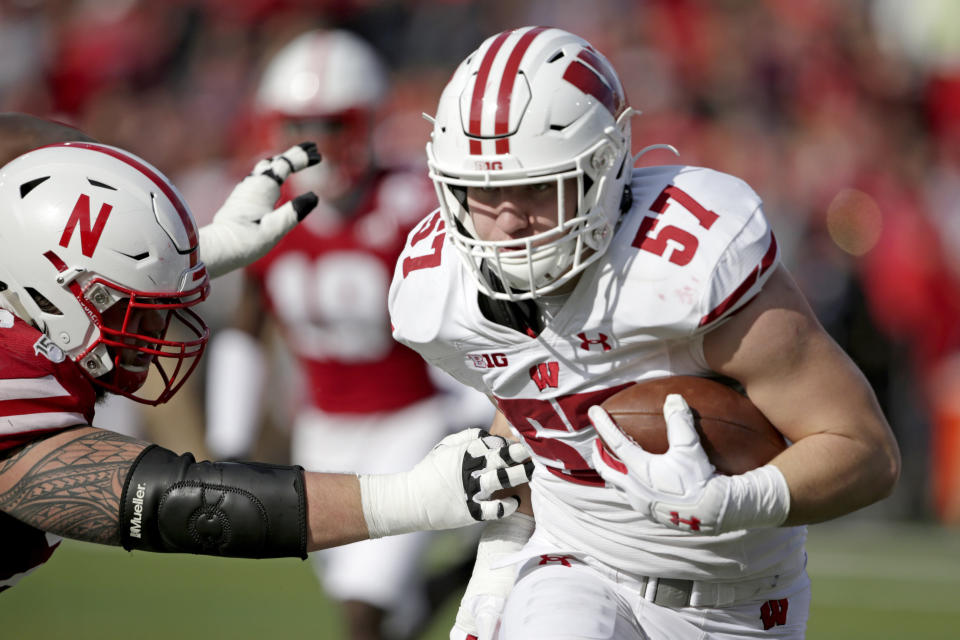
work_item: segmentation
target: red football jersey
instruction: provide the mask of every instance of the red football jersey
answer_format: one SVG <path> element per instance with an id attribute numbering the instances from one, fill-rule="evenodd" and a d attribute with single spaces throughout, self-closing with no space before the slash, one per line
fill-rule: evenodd
<path id="1" fill-rule="evenodd" d="M 62 429 L 92 422 L 96 397 L 93 385 L 74 362 L 66 358 L 64 353 L 36 329 L 4 310 L 0 310 L 0 450 L 10 449 Z M 0 513 L 0 536 L 6 542 L 0 550 L 0 591 L 5 590 L 49 558 L 59 543 L 60 538 L 27 525 L 4 513 Z"/>
<path id="2" fill-rule="evenodd" d="M 436 393 L 425 364 L 418 354 L 393 340 L 387 308 L 387 294 L 394 267 L 411 227 L 436 204 L 432 185 L 421 175 L 404 172 L 383 172 L 351 213 L 325 209 L 323 203 L 248 272 L 256 278 L 292 354 L 298 359 L 305 377 L 309 401 L 324 412 L 360 414 L 397 410 Z"/>
<path id="3" fill-rule="evenodd" d="M 94 386 L 76 364 L 38 330 L 6 311 L 0 310 L 0 451 L 27 443 L 43 435 L 72 426 L 88 424 L 92 421 L 96 396 Z"/>

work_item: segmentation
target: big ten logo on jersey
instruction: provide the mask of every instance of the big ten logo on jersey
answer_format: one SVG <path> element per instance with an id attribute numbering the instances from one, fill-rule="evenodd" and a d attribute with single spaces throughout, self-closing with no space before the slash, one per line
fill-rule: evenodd
<path id="1" fill-rule="evenodd" d="M 466 356 L 467 364 L 477 369 L 485 369 L 500 368 L 508 366 L 508 361 L 507 356 L 503 353 L 480 353 L 478 354 L 469 354 Z"/>
<path id="2" fill-rule="evenodd" d="M 79 228 L 82 254 L 87 257 L 92 257 L 113 208 L 112 204 L 102 203 L 95 220 L 91 225 L 91 209 L 90 196 L 81 193 L 64 228 L 60 241 L 60 246 L 67 248 L 75 231 Z"/>

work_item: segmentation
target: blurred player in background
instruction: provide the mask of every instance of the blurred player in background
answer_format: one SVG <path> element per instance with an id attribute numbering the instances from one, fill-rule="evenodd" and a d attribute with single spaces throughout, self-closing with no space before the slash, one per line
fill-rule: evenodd
<path id="1" fill-rule="evenodd" d="M 390 310 L 396 338 L 463 382 L 490 395 L 500 408 L 493 428 L 523 439 L 537 463 L 531 489 L 536 526 L 521 513 L 488 527 L 451 639 L 491 638 L 502 606 L 498 637 L 507 639 L 586 638 L 606 639 L 803 638 L 810 604 L 803 525 L 841 516 L 887 496 L 898 479 L 898 446 L 864 376 L 821 327 L 780 260 L 776 241 L 754 190 L 734 176 L 695 166 L 633 167 L 630 108 L 616 72 L 607 60 L 584 39 L 556 28 L 524 27 L 491 36 L 457 68 L 440 98 L 427 155 L 441 205 L 412 232 L 390 287 Z M 637 380 L 677 374 L 710 375 L 733 379 L 792 444 L 769 464 L 736 476 L 718 475 L 700 445 L 689 409 L 680 395 L 669 396 L 664 408 L 671 450 L 657 457 L 626 441 L 598 404 Z M 506 554 L 513 550 L 518 570 L 515 584 Z M 599 448 L 598 430 L 611 448 Z"/>
<path id="2" fill-rule="evenodd" d="M 295 190 L 310 189 L 321 195 L 317 211 L 271 253 L 248 269 L 233 327 L 215 334 L 209 357 L 207 447 L 216 456 L 237 458 L 251 454 L 273 359 L 263 346 L 268 309 L 299 369 L 298 394 L 286 393 L 295 405 L 291 439 L 291 460 L 309 470 L 387 472 L 404 469 L 417 460 L 458 421 L 458 425 L 486 425 L 494 411 L 485 398 L 464 388 L 459 406 L 451 405 L 419 355 L 391 338 L 386 300 L 393 267 L 413 224 L 434 206 L 435 195 L 424 173 L 378 167 L 372 151 L 378 110 L 388 91 L 387 72 L 373 47 L 348 31 L 307 31 L 284 46 L 266 66 L 255 105 L 271 146 L 306 137 L 317 141 L 325 162 L 293 177 Z M 352 639 L 379 639 L 395 633 L 405 635 L 426 613 L 426 604 L 417 598 L 427 534 L 413 534 L 338 548 L 315 556 L 318 575 L 327 594 L 342 603 Z"/>
<path id="3" fill-rule="evenodd" d="M 314 145 L 305 142 L 262 162 L 235 188 L 210 224 L 198 229 L 186 203 L 167 178 L 145 160 L 118 148 L 96 143 L 74 129 L 21 114 L 0 114 L 0 152 L 13 155 L 38 146 L 0 167 L 0 375 L 0 592 L 9 588 L 52 556 L 62 537 L 141 550 L 241 557 L 305 557 L 308 551 L 384 535 L 461 526 L 483 518 L 500 517 L 516 507 L 516 500 L 479 501 L 507 481 L 522 482 L 524 473 L 509 469 L 512 451 L 478 429 L 448 436 L 410 472 L 379 476 L 304 473 L 302 467 L 195 461 L 194 457 L 91 425 L 98 400 L 115 393 L 152 407 L 170 400 L 193 372 L 206 346 L 209 331 L 195 306 L 208 295 L 210 279 L 256 260 L 315 207 L 317 196 L 307 192 L 274 209 L 285 177 L 320 161 Z"/>

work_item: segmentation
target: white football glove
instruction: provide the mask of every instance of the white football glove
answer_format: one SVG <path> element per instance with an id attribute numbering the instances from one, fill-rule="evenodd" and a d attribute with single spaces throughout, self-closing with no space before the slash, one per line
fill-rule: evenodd
<path id="1" fill-rule="evenodd" d="M 314 193 L 308 192 L 300 195 L 277 209 L 273 209 L 280 196 L 280 187 L 290 174 L 318 163 L 321 157 L 314 143 L 306 142 L 293 147 L 282 154 L 258 162 L 251 173 L 237 185 L 214 216 L 213 221 L 199 230 L 201 258 L 206 265 L 209 276 L 214 278 L 251 263 L 263 256 L 290 230 L 317 206 L 318 198 Z"/>
<path id="2" fill-rule="evenodd" d="M 505 602 L 515 580 L 516 571 L 514 565 L 498 566 L 504 557 L 520 551 L 532 534 L 535 527 L 535 520 L 526 514 L 516 513 L 510 516 L 487 524 L 478 544 L 476 559 L 471 577 L 460 604 L 454 625 L 449 634 L 449 640 L 493 640 Z"/>
<path id="3" fill-rule="evenodd" d="M 666 453 L 659 455 L 649 453 L 629 439 L 614 423 L 601 406 L 591 406 L 587 414 L 606 446 L 598 439 L 592 456 L 593 464 L 604 480 L 616 488 L 637 511 L 668 527 L 694 533 L 711 535 L 747 528 L 778 526 L 787 518 L 790 502 L 789 489 L 781 472 L 774 465 L 766 465 L 740 475 L 728 476 L 719 474 L 705 453 L 694 425 L 694 418 L 685 400 L 679 394 L 669 394 L 663 408 L 669 446 Z"/>
<path id="4" fill-rule="evenodd" d="M 493 436 L 481 429 L 473 428 L 447 436 L 436 445 L 425 458 L 410 471 L 395 474 L 359 476 L 363 512 L 371 538 L 423 530 L 438 530 L 462 527 L 483 520 L 495 520 L 511 514 L 519 507 L 519 497 L 494 499 L 490 496 L 498 490 L 523 484 L 529 481 L 533 468 L 530 455 L 521 443 L 510 443 L 498 436 Z"/>

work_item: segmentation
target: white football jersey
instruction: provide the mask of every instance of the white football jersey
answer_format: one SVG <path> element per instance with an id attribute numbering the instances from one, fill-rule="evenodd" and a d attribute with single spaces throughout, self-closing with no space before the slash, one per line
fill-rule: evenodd
<path id="1" fill-rule="evenodd" d="M 638 513 L 605 484 L 589 463 L 595 435 L 586 410 L 637 380 L 672 375 L 709 375 L 702 351 L 702 335 L 748 302 L 761 288 L 779 261 L 776 242 L 754 190 L 737 178 L 707 169 L 681 165 L 634 169 L 632 208 L 624 215 L 605 257 L 586 270 L 562 305 L 547 317 L 539 334 L 492 321 L 481 311 L 475 282 L 446 237 L 438 212 L 427 217 L 411 234 L 396 269 L 388 300 L 395 337 L 465 384 L 489 394 L 531 451 L 537 467 L 531 486 L 538 532 L 566 552 L 587 554 L 621 570 L 641 575 L 720 581 L 798 571 L 803 565 L 805 528 L 758 529 L 713 536 L 697 536 L 671 530 Z"/>

